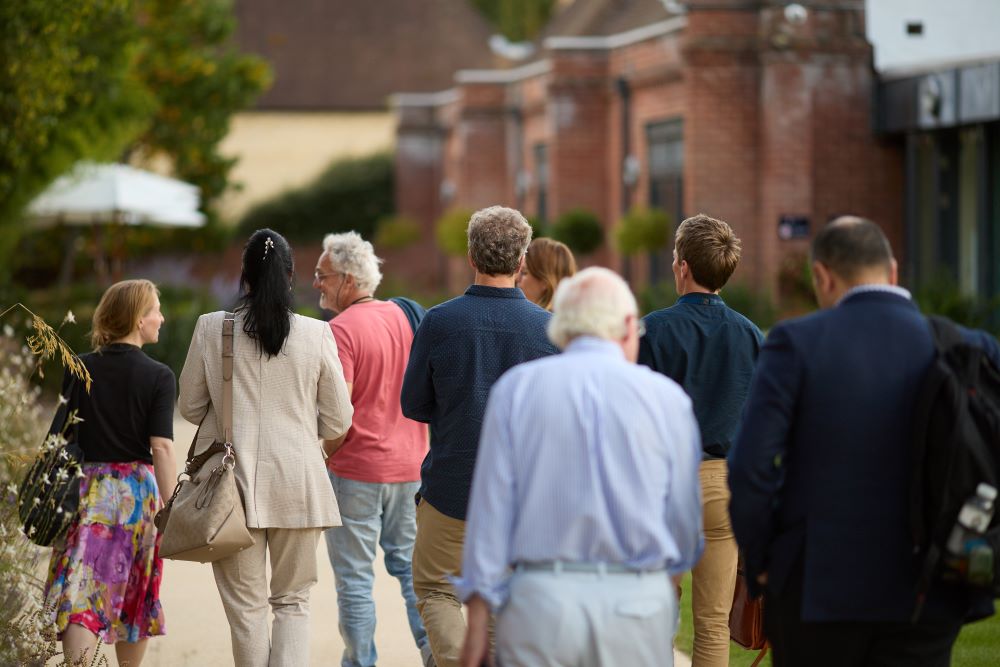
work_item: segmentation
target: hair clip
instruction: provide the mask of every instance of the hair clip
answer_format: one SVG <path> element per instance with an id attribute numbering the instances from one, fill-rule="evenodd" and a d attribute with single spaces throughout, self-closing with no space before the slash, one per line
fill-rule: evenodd
<path id="1" fill-rule="evenodd" d="M 264 254 L 263 259 L 266 259 L 269 250 L 275 248 L 275 245 L 271 237 L 267 237 L 264 242 L 265 250 Z"/>

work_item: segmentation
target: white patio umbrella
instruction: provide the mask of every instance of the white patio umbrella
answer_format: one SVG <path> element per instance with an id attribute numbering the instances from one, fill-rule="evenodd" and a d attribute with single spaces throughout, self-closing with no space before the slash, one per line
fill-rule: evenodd
<path id="1" fill-rule="evenodd" d="M 59 178 L 28 206 L 28 214 L 36 226 L 60 223 L 75 225 L 90 225 L 107 222 L 131 225 L 145 224 L 167 226 L 199 227 L 205 223 L 205 215 L 198 211 L 200 199 L 197 187 L 184 182 L 122 164 L 105 164 L 81 163 L 69 173 Z"/>
<path id="2" fill-rule="evenodd" d="M 70 172 L 55 181 L 29 205 L 27 212 L 30 223 L 39 228 L 60 224 L 93 228 L 96 239 L 102 238 L 104 226 L 114 237 L 114 228 L 120 225 L 145 225 L 187 227 L 204 226 L 205 216 L 198 209 L 200 201 L 198 188 L 182 181 L 121 164 L 97 164 L 84 162 L 79 164 Z M 110 258 L 106 258 L 100 242 L 95 247 L 95 270 L 100 280 L 105 283 L 119 276 L 124 259 L 123 251 L 113 252 Z M 69 284 L 76 251 L 76 233 L 68 238 L 59 277 L 59 284 Z"/>

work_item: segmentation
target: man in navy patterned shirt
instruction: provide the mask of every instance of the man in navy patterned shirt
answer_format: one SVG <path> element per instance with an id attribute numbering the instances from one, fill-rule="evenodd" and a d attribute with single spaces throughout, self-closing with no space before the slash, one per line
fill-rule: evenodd
<path id="1" fill-rule="evenodd" d="M 726 455 L 736 435 L 763 336 L 755 324 L 726 305 L 719 293 L 735 271 L 741 256 L 741 243 L 728 224 L 701 213 L 683 221 L 676 231 L 672 269 L 679 298 L 676 305 L 651 313 L 644 318 L 647 334 L 640 343 L 639 362 L 679 383 L 692 399 L 701 434 L 703 453 L 699 474 L 702 488 L 705 542 L 704 554 L 692 573 L 692 603 L 695 633 L 692 663 L 696 667 L 724 667 L 729 665 L 729 615 L 734 593 L 738 555 L 728 513 L 729 495 L 726 474 Z"/>
<path id="2" fill-rule="evenodd" d="M 465 631 L 461 605 L 449 578 L 460 573 L 467 507 L 487 397 L 492 386 L 505 371 L 518 364 L 558 352 L 545 334 L 550 314 L 528 300 L 515 285 L 531 236 L 531 228 L 521 214 L 513 209 L 495 206 L 474 213 L 468 225 L 469 263 L 475 271 L 474 282 L 463 295 L 430 309 L 415 335 L 401 393 L 402 412 L 407 418 L 431 424 L 430 450 L 422 466 L 417 516 L 417 536 L 413 554 L 413 586 L 437 666 L 457 667 Z"/>

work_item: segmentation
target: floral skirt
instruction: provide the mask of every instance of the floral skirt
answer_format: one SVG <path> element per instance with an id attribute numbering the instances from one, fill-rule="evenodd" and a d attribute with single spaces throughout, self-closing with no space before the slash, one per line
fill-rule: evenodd
<path id="1" fill-rule="evenodd" d="M 84 463 L 80 489 L 80 509 L 77 521 L 71 525 L 63 547 L 53 549 L 45 591 L 45 608 L 50 611 L 58 633 L 62 633 L 70 623 L 79 624 L 91 631 L 105 643 L 134 642 L 165 633 L 164 619 L 159 599 L 159 589 L 162 576 L 162 560 L 158 555 L 159 538 L 152 521 L 159 504 L 159 494 L 151 465 L 140 462 L 124 463 Z"/>

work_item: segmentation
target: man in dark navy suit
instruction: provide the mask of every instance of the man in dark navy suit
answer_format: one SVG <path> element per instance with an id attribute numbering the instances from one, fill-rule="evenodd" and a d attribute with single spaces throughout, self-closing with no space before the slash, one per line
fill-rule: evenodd
<path id="1" fill-rule="evenodd" d="M 880 227 L 865 219 L 843 216 L 819 231 L 812 245 L 814 286 L 822 311 L 774 327 L 761 350 L 741 429 L 729 458 L 732 527 L 744 556 L 751 587 L 765 592 L 765 630 L 774 648 L 774 666 L 946 666 L 963 619 L 984 602 L 958 587 L 935 586 L 919 623 L 908 621 L 914 609 L 917 572 L 907 520 L 911 437 L 917 392 L 935 354 L 929 326 L 906 290 L 897 286 L 897 265 Z M 1000 364 L 1000 343 L 982 332 L 965 331 L 968 341 L 985 348 L 995 363 Z M 991 613 L 992 607 L 976 611 L 975 616 Z"/>

